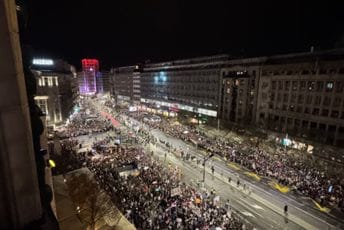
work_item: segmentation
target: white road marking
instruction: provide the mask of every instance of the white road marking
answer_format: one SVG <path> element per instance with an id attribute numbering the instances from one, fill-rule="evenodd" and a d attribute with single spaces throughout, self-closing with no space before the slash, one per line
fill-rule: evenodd
<path id="1" fill-rule="evenodd" d="M 260 206 L 255 204 L 251 206 L 255 208 L 256 209 L 263 210 L 265 209 Z"/>
<path id="2" fill-rule="evenodd" d="M 243 215 L 251 217 L 255 217 L 252 213 L 245 211 L 241 213 L 243 214 Z"/>

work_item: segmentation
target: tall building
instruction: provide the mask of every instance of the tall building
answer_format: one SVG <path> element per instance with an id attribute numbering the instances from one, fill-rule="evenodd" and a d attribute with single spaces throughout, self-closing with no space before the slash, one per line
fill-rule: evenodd
<path id="1" fill-rule="evenodd" d="M 109 93 L 111 89 L 109 88 L 111 88 L 110 81 L 111 75 L 110 71 L 101 71 L 102 87 L 102 91 L 105 93 Z"/>
<path id="2" fill-rule="evenodd" d="M 344 49 L 310 53 L 302 53 L 276 56 L 267 58 L 261 68 L 259 76 L 256 115 L 255 124 L 262 127 L 275 131 L 290 134 L 294 136 L 305 137 L 320 142 L 344 147 Z"/>
<path id="3" fill-rule="evenodd" d="M 93 94 L 97 93 L 97 80 L 99 77 L 99 64 L 98 60 L 94 59 L 82 59 L 82 71 L 79 75 L 78 73 L 79 83 L 79 88 L 80 94 Z"/>
<path id="4" fill-rule="evenodd" d="M 110 84 L 111 84 L 110 91 L 110 92 L 118 103 L 132 103 L 133 97 L 133 81 L 134 71 L 139 67 L 135 66 L 126 66 L 128 67 L 123 67 L 113 68 L 110 73 L 111 73 Z M 137 79 L 134 80 L 137 81 Z"/>
<path id="5" fill-rule="evenodd" d="M 140 102 L 152 107 L 153 111 L 157 110 L 161 113 L 175 112 L 184 113 L 190 113 L 207 119 L 214 120 L 218 117 L 220 92 L 221 69 L 228 59 L 228 55 L 219 55 L 215 56 L 197 58 L 180 60 L 168 62 L 149 64 L 144 65 L 143 70 L 140 75 Z"/>
<path id="6" fill-rule="evenodd" d="M 62 60 L 40 59 L 36 58 L 32 60 L 31 71 L 35 74 L 37 91 L 34 99 L 46 117 L 47 126 L 53 126 L 66 121 L 71 113 L 78 95 L 77 82 L 75 68 Z"/>

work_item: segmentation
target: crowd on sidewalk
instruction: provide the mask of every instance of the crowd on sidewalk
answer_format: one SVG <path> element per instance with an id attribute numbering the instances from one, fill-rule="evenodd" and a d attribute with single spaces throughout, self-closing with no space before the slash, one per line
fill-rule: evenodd
<path id="1" fill-rule="evenodd" d="M 187 126 L 176 122 L 172 123 L 165 119 L 160 122 L 154 122 L 147 119 L 143 119 L 146 115 L 139 113 L 125 113 L 128 115 L 148 125 L 152 128 L 156 128 L 172 136 L 192 143 L 203 149 L 216 154 L 228 161 L 237 163 L 259 175 L 274 179 L 282 185 L 288 186 L 304 196 L 317 200 L 322 205 L 328 205 L 339 208 L 344 212 L 344 177 L 339 175 L 335 176 L 330 176 L 325 169 L 314 167 L 306 161 L 298 159 L 284 151 L 273 154 L 262 149 L 256 146 L 249 146 L 244 151 L 241 147 L 220 138 L 210 138 L 192 126 Z"/>

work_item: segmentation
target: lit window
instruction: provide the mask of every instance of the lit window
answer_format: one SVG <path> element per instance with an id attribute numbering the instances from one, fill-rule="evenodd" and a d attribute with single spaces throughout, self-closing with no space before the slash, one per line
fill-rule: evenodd
<path id="1" fill-rule="evenodd" d="M 55 85 L 58 86 L 58 79 L 59 78 L 55 77 Z"/>
<path id="2" fill-rule="evenodd" d="M 333 89 L 333 84 L 334 86 L 333 82 L 327 82 L 326 87 L 328 89 Z"/>
<path id="3" fill-rule="evenodd" d="M 48 86 L 50 87 L 54 86 L 53 85 L 52 77 L 48 77 Z"/>
<path id="4" fill-rule="evenodd" d="M 41 86 L 42 86 L 42 79 L 40 77 L 38 80 L 38 85 Z"/>

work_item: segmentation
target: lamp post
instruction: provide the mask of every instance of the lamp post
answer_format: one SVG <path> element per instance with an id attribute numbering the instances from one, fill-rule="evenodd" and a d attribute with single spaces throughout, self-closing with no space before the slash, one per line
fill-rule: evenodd
<path id="1" fill-rule="evenodd" d="M 206 169 L 205 171 L 206 167 L 206 161 L 207 161 L 212 157 L 215 155 L 212 153 L 208 154 L 210 155 L 204 156 L 203 163 L 203 181 L 202 181 L 204 185 L 205 181 L 205 173 Z"/>

